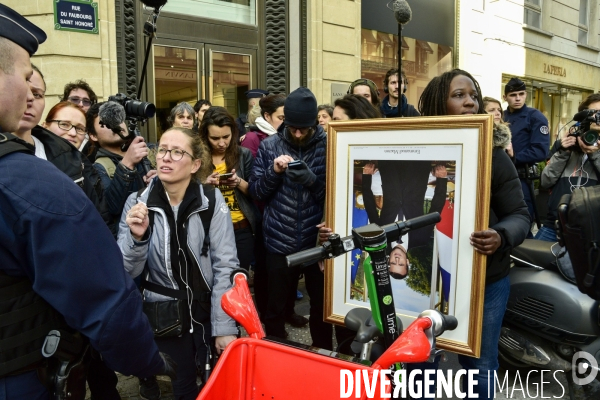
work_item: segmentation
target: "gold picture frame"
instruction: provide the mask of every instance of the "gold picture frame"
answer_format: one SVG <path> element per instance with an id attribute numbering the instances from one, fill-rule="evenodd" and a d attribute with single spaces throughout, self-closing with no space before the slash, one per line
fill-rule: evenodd
<path id="1" fill-rule="evenodd" d="M 391 279 L 396 310 L 405 328 L 423 309 L 434 308 L 456 316 L 459 322 L 456 330 L 448 331 L 438 338 L 437 347 L 457 353 L 479 358 L 485 280 L 486 256 L 474 251 L 469 239 L 471 232 L 487 229 L 490 203 L 493 121 L 490 115 L 474 115 L 342 121 L 331 122 L 328 128 L 326 214 L 326 225 L 342 236 L 350 235 L 353 228 L 369 222 L 390 223 L 390 218 L 412 218 L 419 215 L 420 197 L 424 191 L 422 214 L 441 206 L 442 221 L 430 232 L 404 236 L 402 241 L 408 249 L 407 279 Z M 360 287 L 361 267 L 366 254 L 354 251 L 328 261 L 325 271 L 325 321 L 342 325 L 346 312 L 355 307 L 369 307 L 367 288 Z M 430 168 L 426 183 L 423 169 Z M 363 202 L 373 195 L 374 202 Z M 378 173 L 381 184 L 376 183 Z M 373 210 L 373 203 L 380 204 Z M 373 171 L 371 178 L 365 177 Z"/>

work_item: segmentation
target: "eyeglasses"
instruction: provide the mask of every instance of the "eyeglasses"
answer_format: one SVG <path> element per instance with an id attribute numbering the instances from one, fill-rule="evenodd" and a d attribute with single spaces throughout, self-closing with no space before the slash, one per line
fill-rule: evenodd
<path id="1" fill-rule="evenodd" d="M 301 134 L 305 135 L 305 134 L 309 133 L 309 132 L 312 128 L 309 127 L 305 128 L 301 128 L 289 126 L 287 128 L 289 133 L 292 134 L 298 130 L 300 130 Z"/>
<path id="2" fill-rule="evenodd" d="M 73 97 L 68 97 L 68 101 L 75 104 L 81 104 L 86 107 L 90 107 L 92 103 L 91 100 L 84 98 L 83 99 L 75 96 Z"/>
<path id="3" fill-rule="evenodd" d="M 86 127 L 76 126 L 71 123 L 67 121 L 57 120 L 51 120 L 48 122 L 56 122 L 59 128 L 65 131 L 69 131 L 73 128 L 75 128 L 75 131 L 77 135 L 84 136 L 86 133 Z"/>
<path id="4" fill-rule="evenodd" d="M 161 159 L 165 157 L 167 153 L 170 153 L 170 156 L 173 161 L 178 161 L 182 159 L 184 155 L 185 154 L 189 155 L 192 159 L 192 160 L 196 159 L 192 155 L 184 150 L 180 149 L 171 149 L 169 150 L 162 147 L 158 147 L 156 155 L 156 159 L 157 158 Z"/>

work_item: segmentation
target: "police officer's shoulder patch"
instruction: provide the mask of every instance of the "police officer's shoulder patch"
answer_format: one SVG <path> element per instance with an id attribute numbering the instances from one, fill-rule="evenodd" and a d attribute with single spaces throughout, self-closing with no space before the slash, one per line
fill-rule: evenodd
<path id="1" fill-rule="evenodd" d="M 543 126 L 540 128 L 540 132 L 545 135 L 548 135 L 549 133 L 549 127 L 547 126 Z"/>

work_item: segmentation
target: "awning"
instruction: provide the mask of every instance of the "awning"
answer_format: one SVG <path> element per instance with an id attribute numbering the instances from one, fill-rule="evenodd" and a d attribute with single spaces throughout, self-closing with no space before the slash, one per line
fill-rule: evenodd
<path id="1" fill-rule="evenodd" d="M 404 39 L 404 37 L 402 37 L 402 43 L 401 45 L 403 50 L 409 50 L 409 46 L 408 45 Z"/>
<path id="2" fill-rule="evenodd" d="M 440 53 L 444 55 L 452 52 L 452 49 L 448 46 L 439 44 L 438 47 L 438 54 L 440 54 Z"/>
<path id="3" fill-rule="evenodd" d="M 417 47 L 421 49 L 430 54 L 433 54 L 433 50 L 432 49 L 426 41 L 416 40 Z"/>
<path id="4" fill-rule="evenodd" d="M 393 41 L 390 37 L 390 35 L 386 33 L 379 32 L 377 33 L 378 37 L 378 40 L 383 42 L 391 46 L 392 44 L 393 46 Z"/>

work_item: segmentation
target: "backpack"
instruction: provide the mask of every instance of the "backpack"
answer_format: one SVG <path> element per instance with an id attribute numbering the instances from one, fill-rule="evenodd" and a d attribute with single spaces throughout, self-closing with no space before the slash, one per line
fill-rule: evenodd
<path id="1" fill-rule="evenodd" d="M 566 247 L 570 257 L 577 286 L 581 292 L 596 300 L 600 300 L 600 186 L 578 187 L 570 194 L 563 195 L 560 200 L 558 210 L 557 232 L 560 243 Z"/>
<path id="2" fill-rule="evenodd" d="M 103 166 L 107 173 L 110 179 L 112 180 L 116 170 L 116 166 L 112 160 L 108 157 L 103 156 L 96 158 L 95 163 L 97 163 Z"/>

